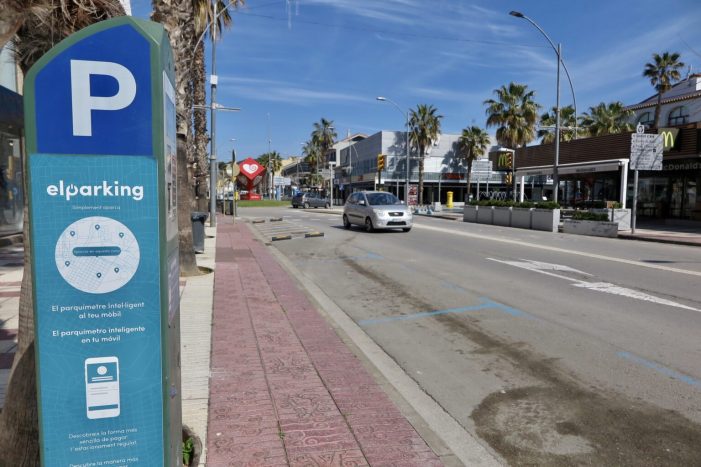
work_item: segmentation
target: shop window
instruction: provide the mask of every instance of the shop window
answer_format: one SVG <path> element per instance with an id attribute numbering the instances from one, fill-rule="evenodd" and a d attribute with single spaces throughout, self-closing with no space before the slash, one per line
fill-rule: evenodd
<path id="1" fill-rule="evenodd" d="M 637 121 L 637 123 L 642 125 L 646 127 L 651 127 L 654 123 L 654 116 L 652 112 L 643 112 L 645 113 L 641 114 Z"/>
<path id="2" fill-rule="evenodd" d="M 668 126 L 674 126 L 686 124 L 688 122 L 689 114 L 688 109 L 684 106 L 680 106 L 671 110 L 668 116 Z"/>

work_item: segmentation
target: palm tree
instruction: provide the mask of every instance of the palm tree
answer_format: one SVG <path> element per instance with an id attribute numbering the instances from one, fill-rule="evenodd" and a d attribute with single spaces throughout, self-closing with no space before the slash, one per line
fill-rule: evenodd
<path id="1" fill-rule="evenodd" d="M 489 134 L 484 130 L 476 126 L 472 126 L 463 129 L 458 145 L 460 155 L 465 161 L 467 165 L 467 196 L 470 197 L 471 183 L 471 174 L 473 161 L 483 155 L 491 144 Z"/>
<path id="2" fill-rule="evenodd" d="M 181 275 L 191 276 L 200 274 L 196 261 L 193 245 L 190 215 L 194 201 L 193 178 L 193 135 L 192 131 L 193 111 L 193 90 L 190 70 L 196 42 L 193 0 L 172 0 L 168 1 L 152 0 L 153 11 L 152 20 L 160 22 L 168 34 L 175 64 L 176 122 L 177 166 L 181 169 L 177 170 L 177 200 L 179 243 L 179 261 Z"/>
<path id="3" fill-rule="evenodd" d="M 256 159 L 259 164 L 265 167 L 272 174 L 277 173 L 282 167 L 282 162 L 281 155 L 276 151 L 271 151 L 273 152 L 266 153 L 260 156 Z M 270 183 L 271 177 L 267 175 L 266 179 L 268 184 Z"/>
<path id="4" fill-rule="evenodd" d="M 409 118 L 410 144 L 418 150 L 419 156 L 419 176 L 418 199 L 419 206 L 423 204 L 424 168 L 426 150 L 437 138 L 440 133 L 442 115 L 436 115 L 437 110 L 433 105 L 419 104 L 415 110 L 411 109 Z"/>
<path id="5" fill-rule="evenodd" d="M 315 139 L 319 148 L 321 154 L 316 161 L 317 165 L 316 170 L 317 174 L 319 170 L 318 165 L 320 161 L 325 159 L 327 153 L 335 143 L 337 135 L 333 126 L 333 121 L 327 120 L 325 118 L 321 118 L 319 122 L 314 122 L 314 129 L 312 133 L 312 139 Z"/>
<path id="6" fill-rule="evenodd" d="M 16 353 L 6 391 L 3 410 L 0 416 L 0 450 L 3 454 L 1 464 L 24 467 L 40 465 L 39 447 L 34 340 L 34 326 L 31 251 L 29 241 L 29 219 L 25 195 L 23 236 L 24 246 L 24 269 L 19 302 L 19 320 Z M 92 24 L 112 17 L 124 15 L 124 10 L 118 0 L 74 0 L 70 2 L 56 2 L 49 0 L 1 0 L 0 5 L 0 48 L 13 38 L 16 59 L 24 73 L 46 52 L 57 43 L 71 34 Z M 27 173 L 26 166 L 23 172 Z"/>
<path id="7" fill-rule="evenodd" d="M 528 90 L 527 85 L 512 82 L 507 86 L 503 86 L 493 91 L 497 99 L 489 99 L 485 101 L 487 118 L 487 127 L 497 127 L 496 138 L 499 144 L 508 148 L 513 149 L 524 146 L 535 139 L 536 135 L 535 127 L 538 117 L 537 113 L 540 107 L 533 99 L 536 92 Z"/>
<path id="8" fill-rule="evenodd" d="M 14 37 L 15 41 L 14 51 L 20 67 L 25 73 L 41 56 L 59 42 L 74 32 L 97 22 L 125 14 L 124 9 L 118 0 L 81 0 L 65 1 L 37 0 L 1 0 L 0 5 L 0 48 Z"/>
<path id="9" fill-rule="evenodd" d="M 574 107 L 570 105 L 560 108 L 560 121 L 561 125 L 560 140 L 562 142 L 570 141 L 574 139 L 574 130 L 569 131 L 569 128 L 575 128 L 577 125 L 577 120 L 574 113 Z M 556 126 L 556 109 L 554 106 L 551 110 L 552 113 L 547 112 L 541 115 L 539 124 L 542 126 L 552 127 Z M 542 138 L 542 144 L 549 144 L 555 142 L 555 132 L 549 129 L 539 129 L 537 133 L 538 137 Z"/>
<path id="10" fill-rule="evenodd" d="M 629 122 L 634 112 L 625 108 L 623 103 L 616 101 L 608 104 L 602 102 L 595 106 L 589 108 L 589 112 L 584 112 L 581 118 L 581 125 L 586 133 L 590 136 L 599 136 L 609 134 L 619 133 L 633 130 L 633 125 Z"/>
<path id="11" fill-rule="evenodd" d="M 212 27 L 216 38 L 221 38 L 222 28 L 230 28 L 233 22 L 227 6 L 231 6 L 235 9 L 244 4 L 244 0 L 233 0 L 230 5 L 221 0 L 216 0 L 216 7 L 217 17 L 215 22 L 214 6 L 214 0 L 192 0 L 195 17 L 195 40 L 199 41 L 192 58 L 193 63 L 190 67 L 193 91 L 193 104 L 197 110 L 193 111 L 193 142 L 194 152 L 192 162 L 195 166 L 194 180 L 196 188 L 205 183 L 208 173 L 208 162 L 207 145 L 209 140 L 207 133 L 207 115 L 203 108 L 206 106 L 206 86 L 205 51 L 204 40 L 199 40 L 207 30 L 211 39 Z M 198 206 L 196 210 L 207 211 L 206 206 Z M 203 194 L 199 199 L 206 204 L 206 198 Z"/>
<path id="12" fill-rule="evenodd" d="M 309 164 L 310 168 L 309 185 L 317 185 L 320 181 L 320 176 L 318 172 L 319 161 L 322 154 L 317 138 L 311 137 L 308 141 L 304 143 L 302 150 L 304 157 L 304 161 Z"/>
<path id="13" fill-rule="evenodd" d="M 665 52 L 661 55 L 657 54 L 652 54 L 653 62 L 646 63 L 643 76 L 650 79 L 650 83 L 657 90 L 657 102 L 655 110 L 655 117 L 654 126 L 658 129 L 661 110 L 661 106 L 662 94 L 670 89 L 674 83 L 680 80 L 681 76 L 679 70 L 683 68 L 685 64 L 679 60 L 680 54 L 675 52 L 673 53 Z"/>

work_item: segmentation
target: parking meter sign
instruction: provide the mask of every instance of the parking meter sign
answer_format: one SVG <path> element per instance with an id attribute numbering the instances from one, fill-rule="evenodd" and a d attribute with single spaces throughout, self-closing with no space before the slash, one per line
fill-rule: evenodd
<path id="1" fill-rule="evenodd" d="M 175 184 L 174 70 L 168 38 L 159 24 L 123 17 L 96 24 L 67 38 L 42 57 L 26 76 L 25 97 L 34 307 L 42 465 L 48 466 L 93 465 L 171 466 L 180 458 L 181 435 L 178 358 L 179 338 L 178 250 Z"/>

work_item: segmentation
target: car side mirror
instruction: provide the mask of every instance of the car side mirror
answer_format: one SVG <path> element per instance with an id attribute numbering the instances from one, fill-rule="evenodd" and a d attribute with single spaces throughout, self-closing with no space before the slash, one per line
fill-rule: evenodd
<path id="1" fill-rule="evenodd" d="M 358 202 L 359 205 L 364 206 L 366 205 L 366 202 L 363 200 L 362 200 Z"/>

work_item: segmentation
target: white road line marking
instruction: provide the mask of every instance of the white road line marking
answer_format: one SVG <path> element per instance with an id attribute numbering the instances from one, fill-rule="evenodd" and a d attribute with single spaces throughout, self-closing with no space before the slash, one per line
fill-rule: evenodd
<path id="1" fill-rule="evenodd" d="M 638 291 L 618 286 L 614 284 L 603 282 L 589 282 L 575 279 L 562 275 L 553 273 L 543 269 L 543 265 L 552 266 L 551 270 L 572 271 L 581 272 L 565 266 L 526 260 L 524 261 L 513 261 L 501 260 L 493 258 L 485 258 L 489 260 L 528 270 L 553 277 L 570 281 L 572 286 L 583 288 L 591 290 L 625 297 L 693 311 L 701 312 L 701 310 L 669 300 L 657 297 Z"/>
<path id="2" fill-rule="evenodd" d="M 670 272 L 701 277 L 701 271 L 695 271 L 687 270 L 666 266 L 621 258 L 610 257 L 593 253 L 576 251 L 550 246 L 524 242 L 525 241 L 507 239 L 475 234 L 421 224 L 414 223 L 415 228 L 430 230 L 465 237 L 492 241 L 526 247 L 550 251 L 577 256 L 580 256 L 642 267 Z"/>

